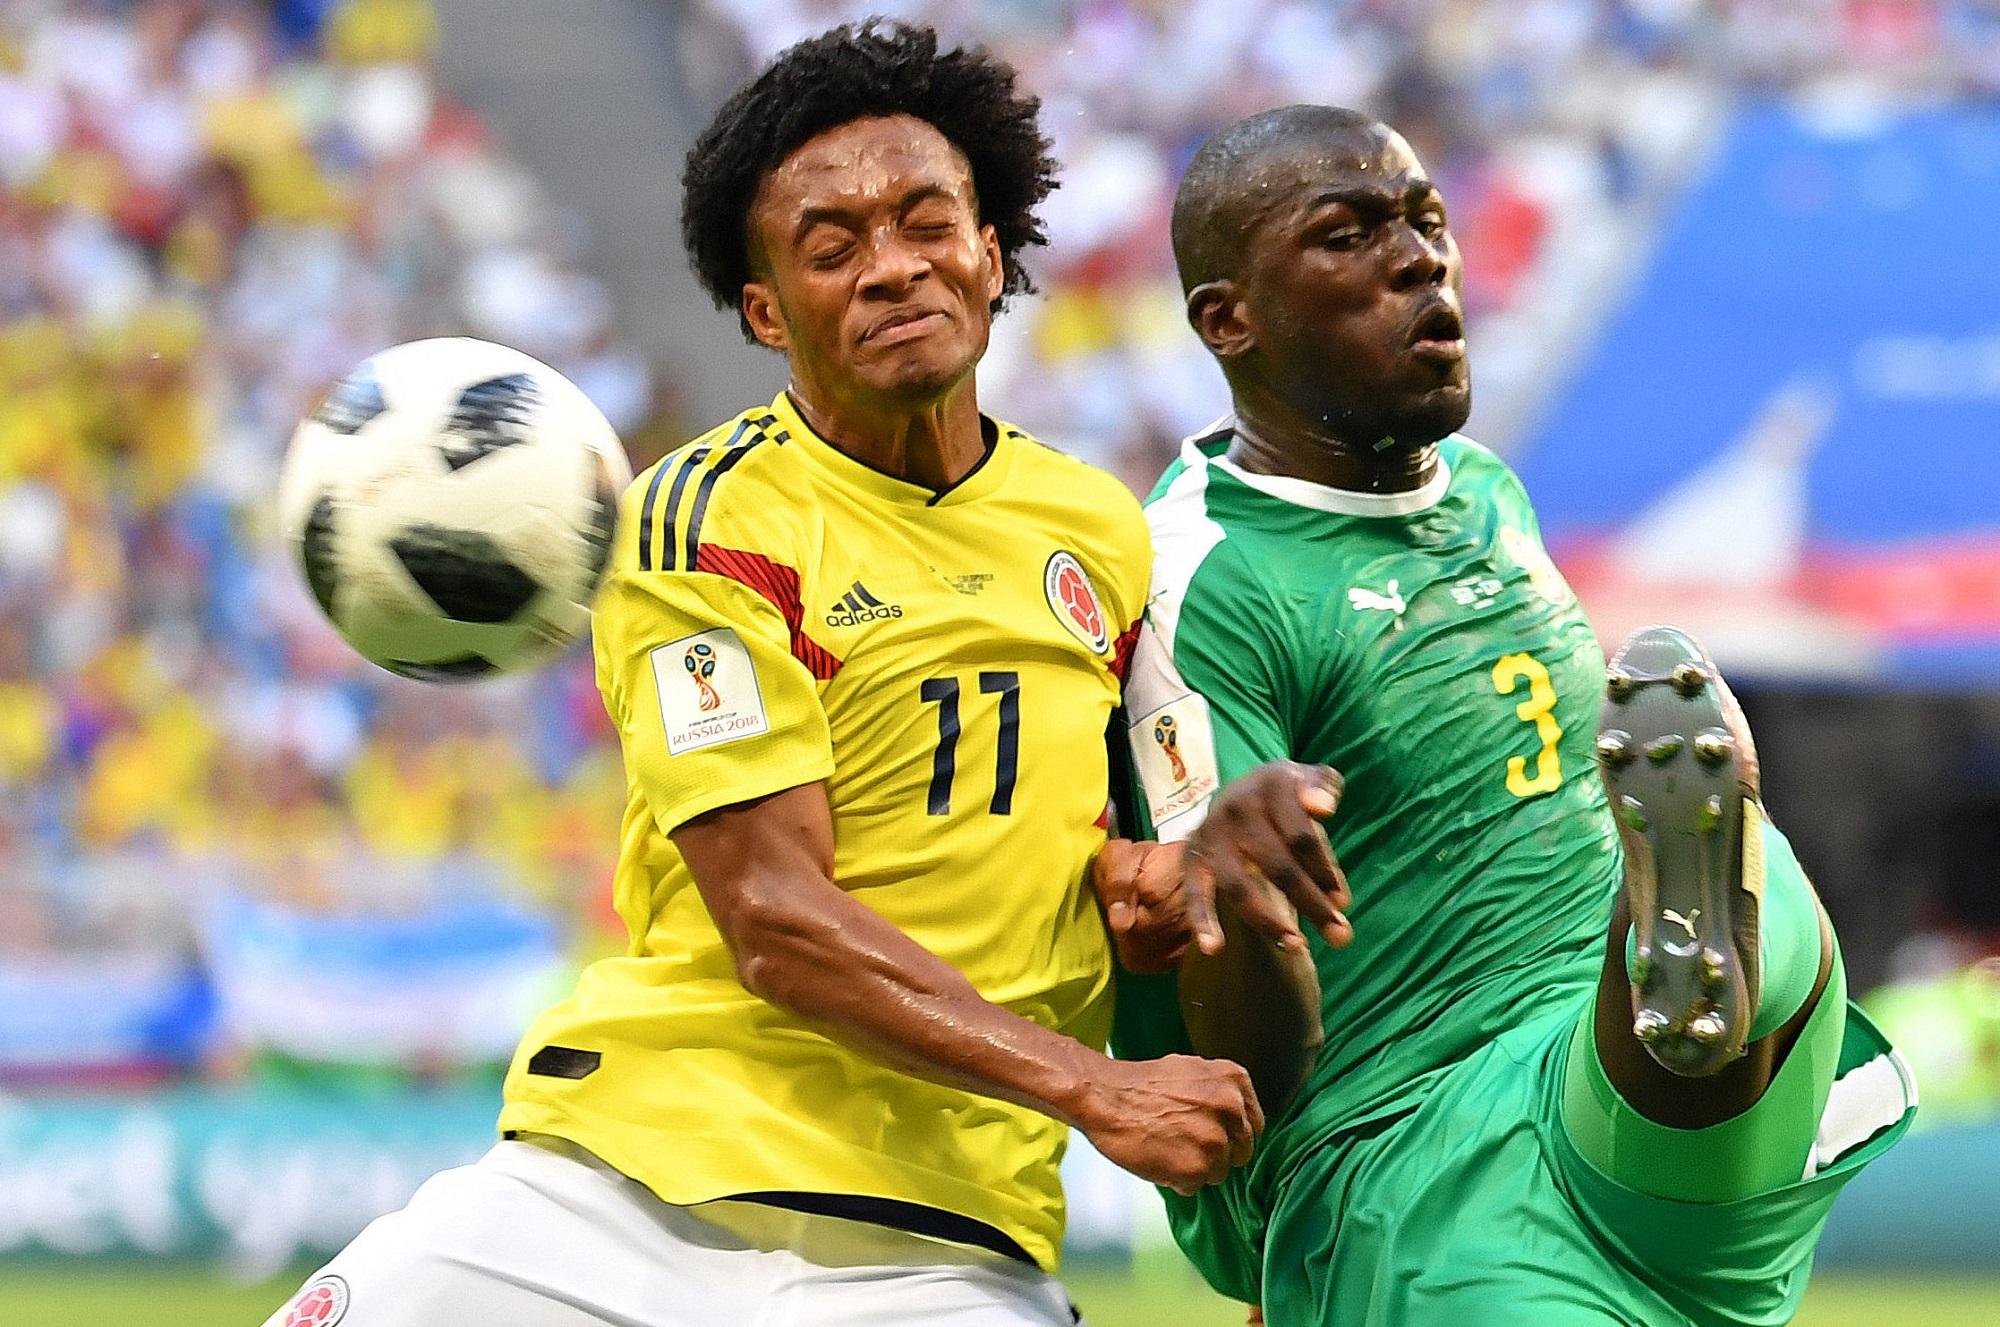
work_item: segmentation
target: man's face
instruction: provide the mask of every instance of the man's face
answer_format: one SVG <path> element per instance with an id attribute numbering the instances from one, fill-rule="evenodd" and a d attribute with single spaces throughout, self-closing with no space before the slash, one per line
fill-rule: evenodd
<path id="1" fill-rule="evenodd" d="M 797 149 L 766 178 L 750 210 L 749 227 L 755 280 L 744 288 L 744 312 L 760 341 L 789 355 L 796 381 L 836 398 L 886 398 L 918 403 L 939 398 L 962 381 L 985 351 L 1004 272 L 993 227 L 980 225 L 970 171 L 962 154 L 933 126 L 912 116 L 859 119 L 822 133 Z"/>
<path id="2" fill-rule="evenodd" d="M 1404 448 L 1431 443 L 1463 426 L 1470 409 L 1469 369 L 1463 333 L 1460 254 L 1447 226 L 1442 199 L 1401 136 L 1385 131 L 1345 135 L 1320 150 L 1306 147 L 1266 163 L 1256 184 L 1271 199 L 1252 224 L 1237 290 L 1254 344 L 1244 362 L 1298 409 L 1340 437 L 1379 446 L 1385 437 Z"/>

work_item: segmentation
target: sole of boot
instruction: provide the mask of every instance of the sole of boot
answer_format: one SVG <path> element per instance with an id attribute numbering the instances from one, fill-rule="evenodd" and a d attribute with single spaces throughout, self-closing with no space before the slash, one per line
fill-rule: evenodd
<path id="1" fill-rule="evenodd" d="M 1647 627 L 1630 636 L 1610 664 L 1597 753 L 1625 853 L 1625 890 L 1635 930 L 1635 951 L 1629 964 L 1635 1036 L 1658 1063 L 1678 1076 L 1699 1077 L 1716 1072 L 1744 1053 L 1761 983 L 1758 949 L 1761 871 L 1746 884 L 1745 840 L 1754 855 L 1761 847 L 1754 752 L 1712 660 L 1689 635 L 1671 627 Z"/>

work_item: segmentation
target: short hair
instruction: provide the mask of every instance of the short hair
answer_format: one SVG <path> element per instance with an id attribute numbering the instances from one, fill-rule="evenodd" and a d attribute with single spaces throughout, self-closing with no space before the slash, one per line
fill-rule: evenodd
<path id="1" fill-rule="evenodd" d="M 1205 141 L 1193 156 L 1176 190 L 1171 217 L 1172 248 L 1184 291 L 1235 274 L 1253 214 L 1266 201 L 1251 178 L 1256 167 L 1269 160 L 1293 155 L 1305 148 L 1324 146 L 1328 139 L 1387 132 L 1387 125 L 1363 112 L 1342 107 L 1300 104 L 1264 111 L 1224 128 Z"/>
<path id="2" fill-rule="evenodd" d="M 1020 259 L 1023 249 L 1048 242 L 1036 208 L 1056 186 L 1057 165 L 1039 123 L 1040 100 L 1017 87 L 1017 71 L 979 46 L 940 51 L 937 33 L 931 28 L 873 19 L 836 28 L 784 50 L 758 77 L 728 98 L 690 149 L 683 173 L 682 237 L 694 272 L 719 309 L 736 308 L 746 339 L 754 339 L 741 310 L 741 289 L 753 279 L 748 231 L 749 211 L 766 176 L 804 143 L 823 132 L 858 119 L 907 113 L 932 125 L 968 160 L 980 221 L 994 226 L 1003 263 L 1003 290 L 992 306 L 997 313 L 1009 295 L 1035 289 Z"/>

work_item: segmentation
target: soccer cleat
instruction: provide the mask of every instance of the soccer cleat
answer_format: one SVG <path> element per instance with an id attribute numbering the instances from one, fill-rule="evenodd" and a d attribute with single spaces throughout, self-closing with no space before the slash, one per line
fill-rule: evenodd
<path id="1" fill-rule="evenodd" d="M 1600 726 L 1599 760 L 1624 847 L 1626 895 L 1635 930 L 1635 952 L 1630 965 L 1634 1037 L 1668 1071 L 1691 1078 L 1713 1074 L 1743 1054 L 1760 992 L 1759 935 L 1762 876 L 1759 834 L 1758 773 L 1754 745 L 1739 708 L 1709 657 L 1691 637 L 1672 627 L 1654 626 L 1633 633 L 1612 659 Z"/>

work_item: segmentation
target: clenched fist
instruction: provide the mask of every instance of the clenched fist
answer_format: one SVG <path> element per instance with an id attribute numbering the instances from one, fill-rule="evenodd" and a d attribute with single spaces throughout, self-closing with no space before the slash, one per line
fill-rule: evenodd
<path id="1" fill-rule="evenodd" d="M 1093 1084 L 1085 1104 L 1075 1112 L 1074 1120 L 1100 1153 L 1124 1169 L 1148 1181 L 1188 1196 L 1223 1179 L 1232 1169 L 1248 1161 L 1265 1122 L 1248 1074 L 1236 1063 L 1173 1054 L 1160 1059 L 1131 1062 L 1113 1060 Z"/>
<path id="2" fill-rule="evenodd" d="M 1176 967 L 1195 938 L 1182 879 L 1183 845 L 1109 840 L 1092 864 L 1091 882 L 1101 903 L 1120 964 L 1128 971 L 1137 973 L 1166 972 Z"/>
<path id="3" fill-rule="evenodd" d="M 1101 904 L 1121 964 L 1130 972 L 1160 972 L 1176 968 L 1192 946 L 1214 955 L 1225 943 L 1216 901 L 1223 900 L 1247 928 L 1290 952 L 1305 953 L 1301 917 L 1335 948 L 1351 942 L 1354 932 L 1343 910 L 1352 901 L 1347 881 L 1317 820 L 1333 815 L 1344 787 L 1340 774 L 1329 767 L 1278 761 L 1260 766 L 1228 785 L 1213 801 L 1202 824 L 1186 842 L 1166 844 L 1110 839 L 1093 862 L 1090 879 Z"/>

